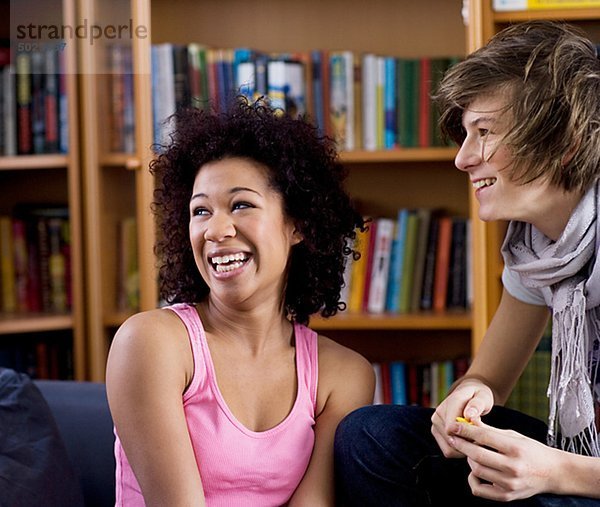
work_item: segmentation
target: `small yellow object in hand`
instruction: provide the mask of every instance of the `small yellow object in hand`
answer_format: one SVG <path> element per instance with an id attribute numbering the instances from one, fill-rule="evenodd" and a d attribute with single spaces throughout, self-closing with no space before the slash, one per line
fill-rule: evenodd
<path id="1" fill-rule="evenodd" d="M 467 419 L 463 417 L 456 417 L 456 421 L 462 423 L 473 424 L 473 422 L 468 419 Z"/>

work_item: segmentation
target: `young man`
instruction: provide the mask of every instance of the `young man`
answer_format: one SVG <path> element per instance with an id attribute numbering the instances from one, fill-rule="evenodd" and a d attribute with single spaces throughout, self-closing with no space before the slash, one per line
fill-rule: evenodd
<path id="1" fill-rule="evenodd" d="M 505 263 L 503 297 L 481 346 L 466 375 L 456 383 L 447 398 L 436 409 L 396 406 L 378 406 L 359 409 L 345 418 L 336 434 L 336 466 L 338 495 L 343 505 L 487 505 L 514 500 L 517 505 L 600 506 L 600 446 L 598 436 L 600 385 L 597 367 L 600 357 L 600 262 L 596 262 L 600 233 L 598 227 L 600 156 L 600 64 L 593 44 L 572 27 L 553 22 L 532 21 L 507 28 L 448 72 L 438 93 L 443 131 L 460 145 L 455 165 L 470 176 L 479 204 L 480 219 L 511 221 L 502 250 Z M 502 407 L 537 345 L 550 315 L 553 328 L 552 368 L 549 389 L 550 415 L 548 424 Z M 467 418 L 472 424 L 457 421 L 457 417 Z"/>

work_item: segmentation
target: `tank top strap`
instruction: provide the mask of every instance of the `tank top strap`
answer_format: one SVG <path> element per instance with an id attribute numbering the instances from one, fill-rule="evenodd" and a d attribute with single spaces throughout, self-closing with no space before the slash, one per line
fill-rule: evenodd
<path id="1" fill-rule="evenodd" d="M 297 363 L 299 378 L 307 389 L 313 409 L 316 414 L 317 389 L 318 385 L 318 336 L 316 332 L 301 324 L 294 323 L 295 342 L 296 346 Z"/>
<path id="2" fill-rule="evenodd" d="M 195 306 L 187 303 L 178 303 L 164 308 L 174 311 L 177 314 L 184 324 L 187 330 L 193 357 L 193 363 L 194 369 L 191 382 L 185 392 L 183 398 L 184 402 L 194 393 L 201 389 L 208 380 L 208 374 L 207 365 L 209 360 L 207 357 L 207 342 L 202 324 Z"/>

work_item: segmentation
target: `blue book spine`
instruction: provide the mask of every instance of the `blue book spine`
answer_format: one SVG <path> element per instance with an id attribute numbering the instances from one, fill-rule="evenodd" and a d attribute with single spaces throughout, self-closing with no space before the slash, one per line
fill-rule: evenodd
<path id="1" fill-rule="evenodd" d="M 405 252 L 405 248 L 407 225 L 409 210 L 405 208 L 399 209 L 396 227 L 396 235 L 393 247 L 394 250 L 390 265 L 389 273 L 388 289 L 386 295 L 386 310 L 393 313 L 399 313 L 400 291 L 402 285 L 403 267 Z"/>
<path id="2" fill-rule="evenodd" d="M 385 124 L 384 137 L 384 147 L 388 149 L 397 146 L 396 110 L 396 97 L 397 93 L 396 78 L 396 59 L 393 57 L 385 57 L 384 107 Z"/>
<path id="3" fill-rule="evenodd" d="M 233 60 L 232 64 L 233 80 L 233 86 L 238 82 L 238 64 L 245 62 L 251 62 L 254 60 L 254 56 L 253 52 L 250 48 L 242 47 L 238 47 L 233 49 Z"/>
<path id="4" fill-rule="evenodd" d="M 322 88 L 323 84 L 322 79 L 322 53 L 316 49 L 311 52 L 312 77 L 314 118 L 315 123 L 317 126 L 321 135 L 325 135 L 324 107 L 323 104 L 323 92 Z"/>
<path id="5" fill-rule="evenodd" d="M 59 55 L 59 94 L 58 98 L 59 106 L 59 114 L 58 118 L 59 124 L 59 153 L 69 153 L 69 112 L 68 114 L 69 102 L 66 87 L 66 78 L 67 72 L 65 59 L 66 59 L 65 53 L 61 51 Z"/>
<path id="6" fill-rule="evenodd" d="M 158 116 L 159 107 L 158 106 L 158 101 L 160 96 L 159 81 L 158 47 L 152 44 L 151 49 L 151 80 L 152 94 L 153 116 L 153 142 L 157 147 L 160 143 L 160 130 L 161 128 Z"/>
<path id="7" fill-rule="evenodd" d="M 217 66 L 218 95 L 219 109 L 221 111 L 225 111 L 227 107 L 228 102 L 235 90 L 233 74 L 233 54 L 230 59 L 227 50 L 221 50 L 219 53 L 219 58 Z"/>
<path id="8" fill-rule="evenodd" d="M 390 378 L 391 384 L 392 404 L 406 405 L 408 399 L 407 395 L 406 374 L 406 366 L 404 362 L 400 361 L 394 361 L 390 363 Z"/>

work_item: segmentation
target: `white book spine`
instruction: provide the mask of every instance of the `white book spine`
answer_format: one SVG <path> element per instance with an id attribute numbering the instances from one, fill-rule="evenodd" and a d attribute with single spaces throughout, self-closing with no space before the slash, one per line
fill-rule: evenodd
<path id="1" fill-rule="evenodd" d="M 354 133 L 355 129 L 354 120 L 355 116 L 354 105 L 354 56 L 352 52 L 348 51 L 344 51 L 343 54 L 345 69 L 345 73 L 346 77 L 345 81 L 346 89 L 346 106 L 347 112 L 346 116 L 345 149 L 348 151 L 354 150 L 356 145 Z"/>
<path id="2" fill-rule="evenodd" d="M 364 149 L 372 151 L 377 149 L 376 136 L 376 78 L 377 74 L 376 67 L 377 57 L 373 54 L 367 54 L 363 56 L 362 69 L 362 81 L 363 85 L 362 89 L 363 127 L 363 143 Z"/>
<path id="3" fill-rule="evenodd" d="M 493 0 L 493 10 L 498 12 L 503 11 L 509 11 L 526 10 L 528 7 L 528 0 Z"/>
<path id="4" fill-rule="evenodd" d="M 377 220 L 375 244 L 373 255 L 373 260 L 367 309 L 371 313 L 382 313 L 385 309 L 386 296 L 389 273 L 390 258 L 392 243 L 394 232 L 394 220 L 387 218 L 381 218 Z"/>

